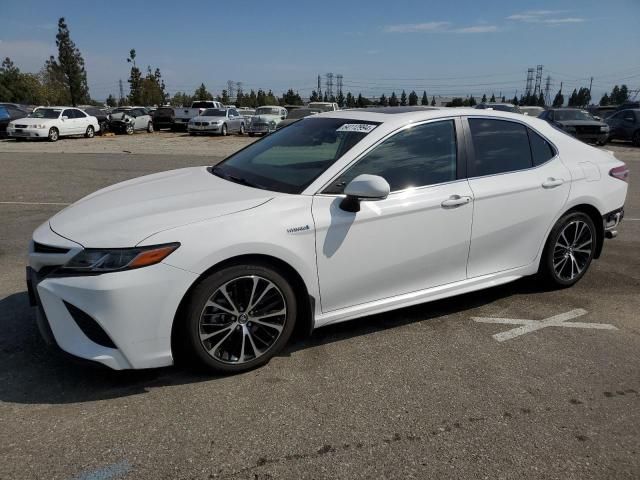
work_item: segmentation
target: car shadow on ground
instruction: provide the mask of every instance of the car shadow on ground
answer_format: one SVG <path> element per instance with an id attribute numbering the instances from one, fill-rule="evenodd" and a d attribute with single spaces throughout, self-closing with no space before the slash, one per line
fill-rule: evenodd
<path id="1" fill-rule="evenodd" d="M 75 360 L 50 349 L 39 336 L 34 319 L 34 313 L 28 303 L 27 292 L 20 292 L 0 300 L 0 401 L 23 404 L 60 404 L 86 402 L 143 394 L 152 388 L 216 380 L 216 376 L 187 367 L 170 367 L 155 369 L 131 371 L 114 371 L 102 366 Z M 448 299 L 432 302 L 325 327 L 317 330 L 310 336 L 296 335 L 279 356 L 286 357 L 295 352 L 387 329 L 395 328 L 414 323 L 434 320 L 444 316 L 475 308 L 515 295 L 540 293 L 542 289 L 531 279 L 524 279 L 513 283 Z"/>

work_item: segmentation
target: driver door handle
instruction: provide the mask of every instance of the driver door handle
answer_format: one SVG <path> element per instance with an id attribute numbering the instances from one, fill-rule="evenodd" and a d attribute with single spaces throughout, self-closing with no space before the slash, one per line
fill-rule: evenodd
<path id="1" fill-rule="evenodd" d="M 542 183 L 542 187 L 546 189 L 554 188 L 559 186 L 563 184 L 565 180 L 561 179 L 557 179 L 551 177 Z"/>
<path id="2" fill-rule="evenodd" d="M 452 195 L 448 199 L 443 201 L 440 205 L 444 208 L 456 208 L 467 204 L 471 201 L 471 197 L 467 196 Z"/>

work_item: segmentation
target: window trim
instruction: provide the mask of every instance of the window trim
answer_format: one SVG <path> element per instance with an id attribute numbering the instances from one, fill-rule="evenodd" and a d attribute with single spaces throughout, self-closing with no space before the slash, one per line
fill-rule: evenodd
<path id="1" fill-rule="evenodd" d="M 414 122 L 406 124 L 388 133 L 371 145 L 346 165 L 319 188 L 314 195 L 330 197 L 344 197 L 345 193 L 326 193 L 324 192 L 329 186 L 349 169 L 354 166 L 374 149 L 392 137 L 407 129 L 426 124 L 447 121 L 453 121 L 456 138 L 456 177 L 454 180 L 415 187 L 411 187 L 401 190 L 390 191 L 389 196 L 410 191 L 416 191 L 437 186 L 458 182 L 462 180 L 466 180 L 466 150 L 463 145 L 465 141 L 461 116 L 450 116 Z"/>
<path id="2" fill-rule="evenodd" d="M 516 119 L 495 117 L 479 115 L 467 115 L 462 118 L 463 127 L 465 132 L 468 164 L 467 169 L 467 174 L 469 173 L 471 164 L 475 159 L 475 150 L 471 134 L 470 126 L 468 120 L 473 119 L 495 120 L 509 122 L 519 124 L 530 129 L 546 141 L 552 148 L 554 155 L 545 162 L 537 166 L 533 164 L 533 154 L 531 151 L 531 142 L 527 131 L 527 139 L 529 143 L 529 149 L 531 153 L 531 167 L 517 170 L 512 170 L 484 175 L 473 176 L 467 175 L 468 180 L 491 177 L 501 175 L 506 175 L 521 172 L 525 172 L 540 168 L 559 157 L 559 151 L 555 144 L 546 136 L 526 122 Z"/>

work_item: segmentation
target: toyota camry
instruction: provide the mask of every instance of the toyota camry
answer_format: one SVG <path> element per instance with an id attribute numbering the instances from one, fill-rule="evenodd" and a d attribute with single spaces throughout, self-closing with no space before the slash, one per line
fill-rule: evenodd
<path id="1" fill-rule="evenodd" d="M 601 253 L 605 239 L 616 237 L 627 193 L 628 168 L 610 153 L 584 144 L 544 121 L 512 113 L 472 109 L 394 108 L 329 112 L 304 118 L 246 147 L 216 165 L 175 170 L 126 181 L 91 194 L 59 212 L 35 231 L 29 248 L 28 287 L 40 331 L 47 340 L 69 353 L 119 370 L 167 366 L 182 354 L 217 372 L 237 372 L 265 364 L 287 344 L 295 325 L 309 331 L 326 325 L 494 286 L 532 275 L 548 286 L 563 288 L 577 283 Z"/>

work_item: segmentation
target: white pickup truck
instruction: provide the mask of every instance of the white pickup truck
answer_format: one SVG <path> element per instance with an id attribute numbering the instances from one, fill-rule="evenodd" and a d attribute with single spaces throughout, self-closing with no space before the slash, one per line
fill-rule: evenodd
<path id="1" fill-rule="evenodd" d="M 190 108 L 174 108 L 174 119 L 173 128 L 187 128 L 190 120 L 199 115 L 206 109 L 211 108 L 224 108 L 223 103 L 216 101 L 203 100 L 199 101 L 195 101 L 192 103 Z"/>

